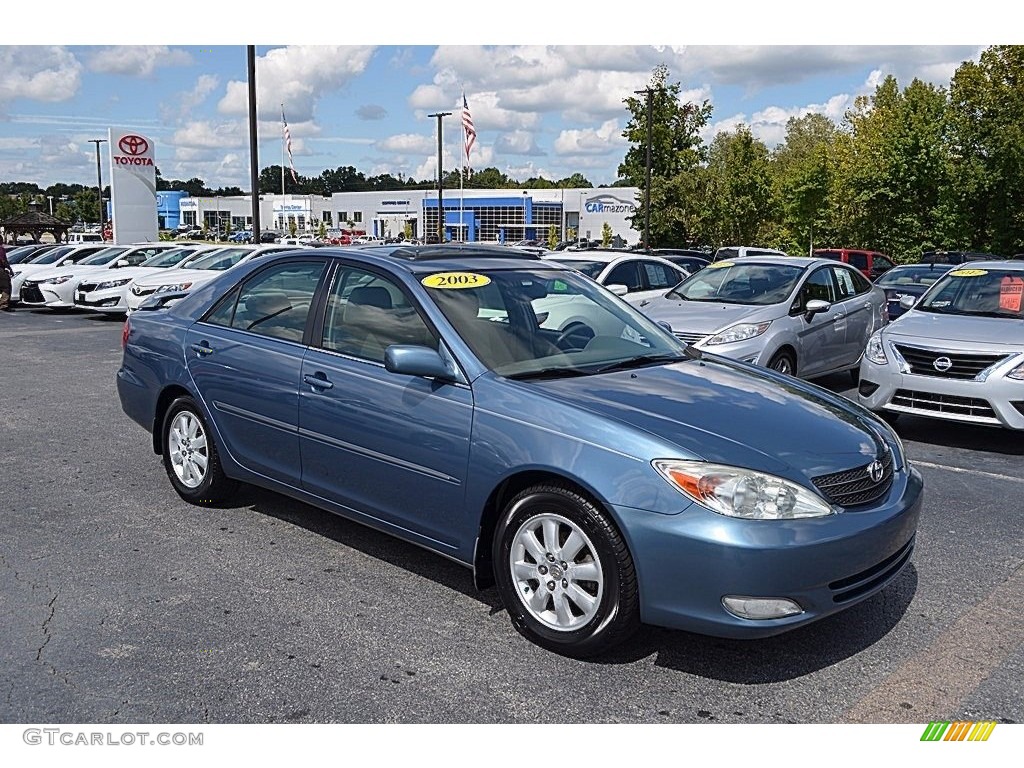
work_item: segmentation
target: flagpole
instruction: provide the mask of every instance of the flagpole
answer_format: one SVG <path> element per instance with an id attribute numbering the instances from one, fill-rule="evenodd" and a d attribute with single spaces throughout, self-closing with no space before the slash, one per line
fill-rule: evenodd
<path id="1" fill-rule="evenodd" d="M 285 161 L 285 137 L 284 130 L 285 120 L 283 107 L 283 103 L 281 104 L 282 116 L 282 139 L 281 162 L 281 182 L 282 206 L 284 205 L 285 187 L 285 169 L 284 165 Z"/>
<path id="2" fill-rule="evenodd" d="M 463 130 L 463 150 L 460 154 L 460 240 L 465 243 L 466 237 L 464 219 L 464 187 L 465 165 L 465 134 Z"/>

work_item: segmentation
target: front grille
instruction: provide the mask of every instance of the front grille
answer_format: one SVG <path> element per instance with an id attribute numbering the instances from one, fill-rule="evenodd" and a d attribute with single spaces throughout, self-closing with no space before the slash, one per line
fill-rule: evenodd
<path id="1" fill-rule="evenodd" d="M 869 473 L 869 464 L 853 469 L 813 478 L 812 482 L 830 502 L 845 508 L 861 506 L 874 502 L 888 493 L 893 481 L 893 456 L 891 450 L 886 450 L 880 461 L 882 465 L 882 476 L 876 481 L 872 479 Z"/>
<path id="2" fill-rule="evenodd" d="M 678 332 L 674 331 L 674 336 L 688 344 L 694 344 L 706 336 L 708 334 Z"/>
<path id="3" fill-rule="evenodd" d="M 870 592 L 885 583 L 896 575 L 908 561 L 912 554 L 914 547 L 915 541 L 913 537 L 900 550 L 879 563 L 852 576 L 832 582 L 828 585 L 833 594 L 833 603 L 841 603 L 850 601 Z"/>
<path id="4" fill-rule="evenodd" d="M 149 288 L 143 287 L 136 285 L 132 285 L 131 290 L 132 294 L 138 296 L 142 296 L 151 294 L 155 292 L 156 288 Z"/>
<path id="5" fill-rule="evenodd" d="M 904 407 L 943 414 L 981 418 L 997 421 L 995 413 L 988 401 L 978 398 L 924 392 L 899 389 L 890 401 L 891 405 Z"/>
<path id="6" fill-rule="evenodd" d="M 78 287 L 78 292 L 90 292 L 96 289 L 97 284 L 93 283 L 80 283 Z"/>
<path id="7" fill-rule="evenodd" d="M 911 373 L 917 375 L 968 380 L 976 379 L 980 373 L 994 364 L 1006 359 L 1007 355 L 993 354 L 979 354 L 960 352 L 946 352 L 931 350 L 900 344 L 894 344 L 896 349 L 909 365 Z M 935 365 L 936 360 L 943 360 L 939 367 L 947 369 L 939 370 Z M 948 368 L 944 365 L 947 360 L 949 364 Z"/>
<path id="8" fill-rule="evenodd" d="M 20 293 L 21 301 L 28 303 L 44 303 L 44 296 L 36 283 L 26 281 L 22 286 Z"/>

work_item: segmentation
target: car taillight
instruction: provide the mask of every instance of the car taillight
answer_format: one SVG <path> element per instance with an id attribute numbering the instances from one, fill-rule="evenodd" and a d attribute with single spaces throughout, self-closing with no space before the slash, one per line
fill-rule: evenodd
<path id="1" fill-rule="evenodd" d="M 130 319 L 126 319 L 122 331 L 122 349 L 126 348 L 129 335 L 130 331 Z"/>

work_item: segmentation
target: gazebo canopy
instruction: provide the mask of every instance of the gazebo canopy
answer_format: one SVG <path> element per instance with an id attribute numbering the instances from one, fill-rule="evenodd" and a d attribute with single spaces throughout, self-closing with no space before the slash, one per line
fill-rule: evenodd
<path id="1" fill-rule="evenodd" d="M 27 234 L 32 236 L 33 240 L 39 242 L 43 233 L 49 232 L 58 243 L 66 239 L 67 232 L 71 224 L 38 210 L 38 204 L 29 204 L 29 210 L 14 216 L 0 223 L 5 233 L 5 239 L 16 243 L 18 236 Z"/>

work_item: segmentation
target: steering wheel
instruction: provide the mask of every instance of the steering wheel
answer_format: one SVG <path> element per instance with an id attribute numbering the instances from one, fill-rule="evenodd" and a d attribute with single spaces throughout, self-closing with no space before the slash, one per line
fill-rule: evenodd
<path id="1" fill-rule="evenodd" d="M 564 329 L 562 331 L 554 341 L 554 345 L 563 352 L 580 351 L 584 349 L 586 345 L 595 335 L 594 331 L 588 326 L 579 322 L 571 324 Z"/>

